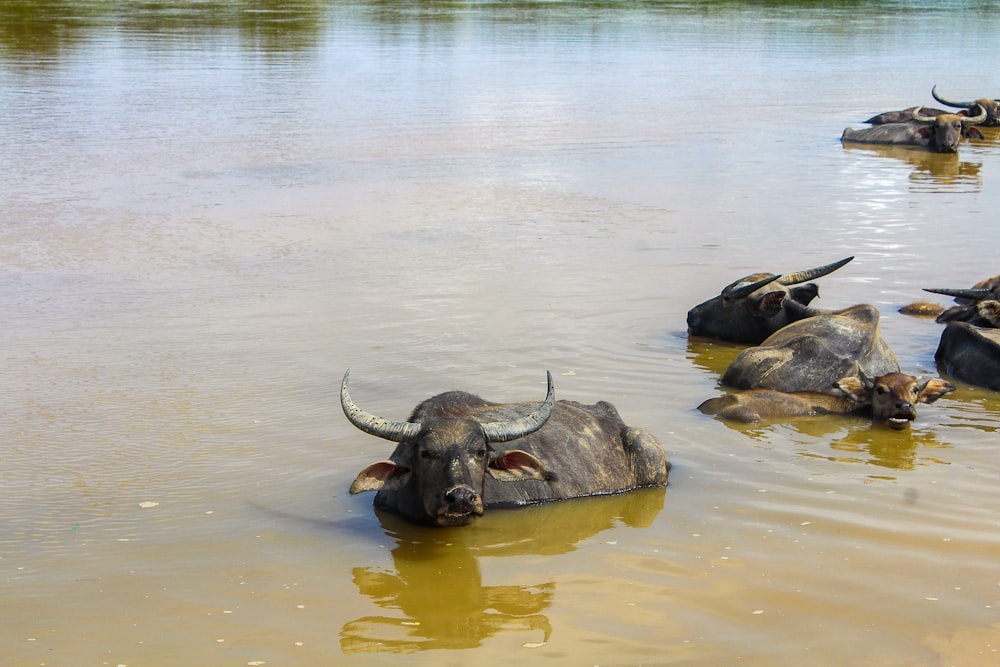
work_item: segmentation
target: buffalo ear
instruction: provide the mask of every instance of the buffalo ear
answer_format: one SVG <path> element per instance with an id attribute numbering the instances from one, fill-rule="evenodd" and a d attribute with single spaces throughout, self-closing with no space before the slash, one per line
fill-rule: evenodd
<path id="1" fill-rule="evenodd" d="M 975 127 L 968 126 L 963 128 L 963 135 L 967 138 L 984 139 L 985 137 L 979 129 Z"/>
<path id="2" fill-rule="evenodd" d="M 834 387 L 841 391 L 845 397 L 857 403 L 863 404 L 871 402 L 871 387 L 867 385 L 863 379 L 857 376 L 851 376 L 842 378 L 834 383 Z"/>
<path id="3" fill-rule="evenodd" d="M 819 287 L 814 283 L 805 283 L 805 284 L 794 286 L 789 289 L 791 297 L 796 301 L 806 306 L 819 295 Z"/>
<path id="4" fill-rule="evenodd" d="M 412 471 L 409 467 L 400 465 L 388 460 L 383 460 L 370 465 L 360 472 L 350 487 L 350 491 L 352 495 L 368 491 L 379 491 L 383 490 L 390 491 L 397 490 L 406 484 Z"/>
<path id="5" fill-rule="evenodd" d="M 922 125 L 916 130 L 916 134 L 921 137 L 926 138 L 932 136 L 932 128 L 926 125 Z"/>
<path id="6" fill-rule="evenodd" d="M 499 481 L 517 481 L 529 479 L 547 480 L 548 477 L 540 460 L 523 450 L 507 450 L 496 454 L 490 459 L 488 471 L 491 476 Z"/>
<path id="7" fill-rule="evenodd" d="M 918 402 L 925 403 L 932 403 L 946 394 L 956 389 L 953 385 L 941 379 L 934 378 L 927 380 L 919 386 Z"/>

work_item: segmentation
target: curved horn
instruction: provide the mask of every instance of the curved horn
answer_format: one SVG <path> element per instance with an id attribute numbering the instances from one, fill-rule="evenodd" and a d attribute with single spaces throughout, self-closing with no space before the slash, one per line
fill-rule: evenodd
<path id="1" fill-rule="evenodd" d="M 341 404 L 345 415 L 351 423 L 364 432 L 394 442 L 400 442 L 415 438 L 421 430 L 421 424 L 417 423 L 398 421 L 389 421 L 367 412 L 357 407 L 351 399 L 347 390 L 349 373 L 349 368 L 345 373 L 341 388 Z"/>
<path id="2" fill-rule="evenodd" d="M 935 116 L 924 116 L 921 112 L 924 106 L 915 107 L 911 113 L 911 117 L 916 121 L 921 122 L 934 122 L 936 118 Z"/>
<path id="3" fill-rule="evenodd" d="M 990 289 L 977 289 L 973 288 L 959 289 L 935 288 L 924 288 L 924 291 L 953 297 L 957 299 L 966 299 L 977 303 L 993 293 Z"/>
<path id="4" fill-rule="evenodd" d="M 792 285 L 814 280 L 833 272 L 853 260 L 853 255 L 830 264 L 805 271 L 781 275 L 778 280 L 779 284 L 784 285 Z"/>
<path id="5" fill-rule="evenodd" d="M 757 282 L 746 284 L 736 287 L 738 283 L 734 283 L 723 289 L 722 296 L 727 299 L 738 299 L 745 298 L 758 289 L 779 279 L 781 275 L 772 275 Z"/>
<path id="6" fill-rule="evenodd" d="M 554 401 L 554 386 L 551 372 L 547 371 L 547 380 L 548 386 L 547 395 L 543 403 L 534 411 L 525 417 L 511 421 L 483 423 L 482 428 L 488 442 L 499 443 L 516 439 L 536 431 L 545 425 L 550 416 Z"/>
<path id="7" fill-rule="evenodd" d="M 962 117 L 961 122 L 964 125 L 975 125 L 984 122 L 987 117 L 987 111 L 982 105 L 976 104 L 973 108 L 979 107 L 981 113 L 976 116 L 970 116 Z"/>
<path id="8" fill-rule="evenodd" d="M 932 88 L 932 96 L 934 99 L 942 104 L 955 108 L 962 108 L 969 109 L 976 103 L 972 102 L 956 102 L 945 99 L 939 96 L 936 92 L 936 83 Z"/>

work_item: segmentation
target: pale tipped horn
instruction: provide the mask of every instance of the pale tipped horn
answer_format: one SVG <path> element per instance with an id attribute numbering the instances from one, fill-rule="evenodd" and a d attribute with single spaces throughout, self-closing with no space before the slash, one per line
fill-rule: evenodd
<path id="1" fill-rule="evenodd" d="M 976 125 L 985 121 L 987 117 L 987 110 L 982 105 L 976 104 L 973 108 L 979 108 L 981 113 L 976 116 L 967 116 L 962 118 L 961 121 L 963 125 Z"/>
<path id="2" fill-rule="evenodd" d="M 343 378 L 341 389 L 341 403 L 345 415 L 351 423 L 364 432 L 394 442 L 401 442 L 413 439 L 420 433 L 421 427 L 420 423 L 387 420 L 367 412 L 355 405 L 348 393 L 348 387 L 349 368 Z"/>
<path id="3" fill-rule="evenodd" d="M 911 117 L 916 121 L 926 123 L 934 122 L 936 120 L 936 116 L 926 116 L 922 114 L 923 106 L 915 107 L 911 113 Z"/>
<path id="4" fill-rule="evenodd" d="M 542 428 L 550 417 L 552 408 L 555 400 L 553 379 L 551 373 L 547 370 L 547 394 L 543 403 L 535 410 L 525 417 L 510 421 L 485 423 L 481 425 L 488 442 L 498 443 L 507 442 L 527 435 Z"/>

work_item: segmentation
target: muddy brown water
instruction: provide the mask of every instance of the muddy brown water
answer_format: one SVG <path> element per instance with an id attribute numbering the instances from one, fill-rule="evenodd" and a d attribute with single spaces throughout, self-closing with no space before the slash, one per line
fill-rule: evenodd
<path id="1" fill-rule="evenodd" d="M 0 661 L 5 665 L 585 664 L 590 665 L 988 665 L 1000 646 L 1000 396 L 961 384 L 900 433 L 856 419 L 827 417 L 771 425 L 731 426 L 696 412 L 740 347 L 687 339 L 685 311 L 748 272 L 798 270 L 854 255 L 854 262 L 820 282 L 822 307 L 872 302 L 905 371 L 931 376 L 940 326 L 895 312 L 931 286 L 964 287 L 999 271 L 1000 137 L 995 130 L 951 156 L 840 146 L 840 132 L 875 112 L 932 102 L 930 87 L 956 99 L 995 95 L 1000 16 L 981 3 L 621 3 L 73 3 L 14 2 L 0 8 L 0 313 L 4 369 L 0 376 Z M 337 386 L 347 367 L 359 406 L 401 420 L 418 401 L 442 390 L 467 389 L 493 400 L 540 400 L 551 369 L 559 398 L 613 401 L 627 422 L 656 432 L 674 464 L 668 489 L 489 513 L 473 527 L 436 531 L 373 512 L 370 496 L 347 495 L 354 474 L 392 448 L 350 427 L 339 410 Z"/>

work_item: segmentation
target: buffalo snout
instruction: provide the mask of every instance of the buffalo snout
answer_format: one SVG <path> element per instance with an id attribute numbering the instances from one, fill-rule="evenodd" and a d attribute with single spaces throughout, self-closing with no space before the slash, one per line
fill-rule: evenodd
<path id="1" fill-rule="evenodd" d="M 446 489 L 441 496 L 442 503 L 437 512 L 435 518 L 437 524 L 443 526 L 456 526 L 467 525 L 484 512 L 484 506 L 480 495 L 468 485 L 460 484 Z"/>

